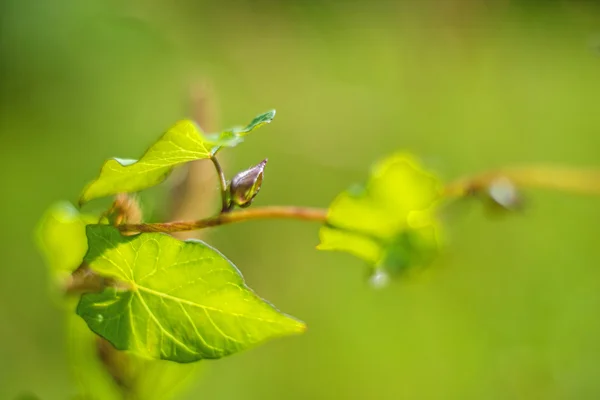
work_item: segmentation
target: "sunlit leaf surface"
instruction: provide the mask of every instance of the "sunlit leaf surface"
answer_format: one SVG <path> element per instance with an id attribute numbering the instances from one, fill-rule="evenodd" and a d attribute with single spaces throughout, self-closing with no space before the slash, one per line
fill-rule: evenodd
<path id="1" fill-rule="evenodd" d="M 246 349 L 271 338 L 304 332 L 304 323 L 280 312 L 246 286 L 240 273 L 230 261 L 205 243 L 196 240 L 180 241 L 166 234 L 148 233 L 123 237 L 116 228 L 105 225 L 91 225 L 86 228 L 90 251 L 84 256 L 91 269 L 99 274 L 122 282 L 127 288 L 107 288 L 103 292 L 83 295 L 76 311 L 84 319 L 92 330 L 112 343 L 117 349 L 128 350 L 145 357 L 184 362 L 191 362 L 208 358 L 219 358 Z"/>
<path id="2" fill-rule="evenodd" d="M 106 161 L 102 167 L 99 176 L 87 185 L 80 197 L 79 201 L 80 205 L 96 198 L 122 193 L 136 192 L 156 185 L 165 180 L 175 166 L 189 162 L 209 158 L 223 147 L 231 147 L 239 144 L 248 133 L 261 126 L 272 121 L 276 112 L 272 110 L 255 117 L 247 126 L 234 128 L 215 134 L 204 134 L 192 120 L 183 120 L 179 122 L 165 133 L 152 145 L 148 149 L 139 160 L 114 158 Z"/>

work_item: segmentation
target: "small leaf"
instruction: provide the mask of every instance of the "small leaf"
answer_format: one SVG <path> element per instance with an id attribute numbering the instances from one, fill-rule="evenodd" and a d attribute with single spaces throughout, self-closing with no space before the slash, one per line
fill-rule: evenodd
<path id="1" fill-rule="evenodd" d="M 208 141 L 220 146 L 232 147 L 243 141 L 243 137 L 254 130 L 270 122 L 274 119 L 276 112 L 274 109 L 257 116 L 245 127 L 235 127 L 219 133 L 206 135 Z"/>
<path id="2" fill-rule="evenodd" d="M 198 240 L 180 241 L 166 234 L 150 233 L 123 237 L 116 228 L 106 225 L 91 225 L 86 229 L 90 249 L 84 258 L 92 270 L 101 275 L 113 278 L 130 287 L 127 291 L 109 287 L 100 293 L 83 295 L 76 311 L 87 323 L 91 330 L 108 340 L 118 349 L 131 351 L 143 357 L 170 360 L 184 363 L 209 358 L 218 358 L 238 352 L 275 337 L 301 333 L 306 329 L 303 323 L 280 312 L 270 304 L 260 298 L 245 285 L 242 276 L 232 263 L 217 251 Z"/>
<path id="3" fill-rule="evenodd" d="M 98 218 L 92 216 L 80 214 L 78 210 L 71 204 L 67 202 L 59 202 L 50 207 L 40 221 L 36 230 L 36 241 L 38 246 L 53 274 L 59 277 L 63 277 L 69 274 L 79 267 L 87 250 L 87 241 L 85 229 L 86 224 L 98 222 Z"/>
<path id="4" fill-rule="evenodd" d="M 268 160 L 266 159 L 258 164 L 250 168 L 235 175 L 232 179 L 230 185 L 230 193 L 231 199 L 235 205 L 243 208 L 248 207 L 259 192 L 261 187 L 264 175 L 264 169 Z"/>
<path id="5" fill-rule="evenodd" d="M 377 275 L 398 275 L 410 267 L 427 264 L 438 250 L 438 225 L 434 218 L 435 206 L 440 197 L 442 187 L 435 176 L 423 170 L 415 159 L 405 154 L 396 154 L 377 164 L 373 169 L 368 183 L 359 189 L 355 186 L 337 196 L 329 208 L 326 226 L 321 228 L 319 249 L 348 252 L 366 261 L 374 268 L 383 268 L 387 273 Z"/>
<path id="6" fill-rule="evenodd" d="M 114 158 L 105 162 L 98 177 L 87 185 L 80 198 L 79 203 L 81 205 L 93 199 L 117 194 L 136 192 L 157 185 L 166 179 L 175 166 L 197 160 L 210 158 L 223 147 L 232 147 L 243 141 L 243 137 L 255 129 L 267 123 L 271 122 L 276 112 L 272 110 L 256 117 L 247 127 L 230 129 L 220 133 L 204 135 L 198 126 L 191 120 L 184 120 L 179 122 L 156 141 L 144 154 L 139 160 Z"/>

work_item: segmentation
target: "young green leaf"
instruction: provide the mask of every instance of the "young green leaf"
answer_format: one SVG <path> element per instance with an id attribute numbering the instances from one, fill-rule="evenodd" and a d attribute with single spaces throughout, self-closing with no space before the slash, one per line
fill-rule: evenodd
<path id="1" fill-rule="evenodd" d="M 321 228 L 319 249 L 348 252 L 366 261 L 376 269 L 382 269 L 389 273 L 395 274 L 405 271 L 408 267 L 426 264 L 435 253 L 438 247 L 438 227 L 434 217 L 435 205 L 441 195 L 441 185 L 435 176 L 423 170 L 415 159 L 405 154 L 396 154 L 377 164 L 373 169 L 368 183 L 363 187 L 351 189 L 338 195 L 329 208 L 326 226 Z"/>
<path id="2" fill-rule="evenodd" d="M 271 122 L 275 116 L 276 112 L 274 109 L 269 111 L 255 117 L 249 124 L 244 127 L 235 127 L 224 131 L 220 133 L 206 135 L 206 139 L 217 146 L 212 154 L 214 154 L 222 147 L 232 147 L 243 141 L 243 137 L 245 136 L 257 128 Z"/>
<path id="3" fill-rule="evenodd" d="M 54 275 L 60 277 L 65 276 L 69 274 L 79 267 L 87 250 L 87 241 L 85 229 L 86 224 L 94 223 L 98 223 L 98 218 L 92 216 L 80 214 L 78 210 L 70 203 L 66 202 L 59 202 L 50 207 L 42 218 L 36 230 L 36 242 L 49 267 Z"/>
<path id="4" fill-rule="evenodd" d="M 204 243 L 196 240 L 180 241 L 166 234 L 150 233 L 123 237 L 116 228 L 106 225 L 89 225 L 87 229 L 89 250 L 84 259 L 91 269 L 100 275 L 113 278 L 120 282 L 119 288 L 107 288 L 102 293 L 83 294 L 76 311 L 87 323 L 91 330 L 108 340 L 118 349 L 131 351 L 141 356 L 185 363 L 208 358 L 218 358 L 238 352 L 275 337 L 301 333 L 306 329 L 304 323 L 282 313 L 258 296 L 246 286 L 242 276 L 232 263 L 217 251 Z"/>
<path id="5" fill-rule="evenodd" d="M 273 110 L 255 117 L 246 127 L 234 128 L 219 133 L 205 135 L 192 120 L 184 120 L 179 122 L 160 137 L 144 154 L 139 160 L 113 158 L 105 162 L 98 177 L 87 185 L 80 197 L 79 204 L 81 205 L 93 199 L 116 194 L 134 192 L 154 186 L 165 180 L 175 166 L 192 161 L 209 158 L 217 153 L 223 147 L 232 147 L 243 141 L 243 137 L 255 129 L 267 123 L 271 122 L 275 115 Z"/>

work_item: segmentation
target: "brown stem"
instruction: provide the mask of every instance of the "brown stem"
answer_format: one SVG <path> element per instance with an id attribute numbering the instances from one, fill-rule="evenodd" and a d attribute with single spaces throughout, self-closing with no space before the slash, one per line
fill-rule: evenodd
<path id="1" fill-rule="evenodd" d="M 192 220 L 207 216 L 212 212 L 216 197 L 212 193 L 208 194 L 206 188 L 215 187 L 217 181 L 213 165 L 205 160 L 196 160 L 182 166 L 179 172 L 181 179 L 173 181 L 171 191 L 168 221 Z M 213 132 L 217 129 L 218 111 L 216 93 L 209 81 L 201 79 L 199 83 L 192 85 L 188 102 L 190 115 L 204 132 Z M 174 236 L 181 239 L 197 238 L 200 232 L 176 232 Z M 221 164 L 224 159 L 220 158 Z"/>
<path id="2" fill-rule="evenodd" d="M 82 263 L 73 273 L 62 282 L 62 286 L 63 292 L 67 295 L 81 295 L 82 293 L 101 292 L 106 286 L 106 280 L 92 271 L 87 265 L 86 263 Z"/>
<path id="3" fill-rule="evenodd" d="M 505 168 L 459 179 L 446 185 L 444 192 L 445 196 L 452 197 L 460 197 L 478 192 L 489 187 L 495 181 L 500 178 L 505 178 L 511 181 L 515 186 L 542 188 L 573 192 L 583 194 L 600 195 L 600 169 L 584 169 L 547 165 L 528 166 Z"/>
<path id="4" fill-rule="evenodd" d="M 488 187 L 499 178 L 507 178 L 516 186 L 536 187 L 590 194 L 600 195 L 600 170 L 589 170 L 564 167 L 539 165 L 535 166 L 517 167 L 482 173 L 471 177 L 462 178 L 446 185 L 444 195 L 448 197 L 460 197 L 477 192 Z M 269 206 L 222 213 L 216 216 L 194 221 L 181 221 L 162 223 L 132 224 L 123 224 L 118 226 L 119 230 L 125 233 L 150 232 L 159 232 L 170 233 L 196 230 L 228 224 L 252 220 L 265 219 L 291 219 L 320 222 L 324 224 L 327 220 L 327 210 L 315 208 L 290 206 Z"/>
<path id="5" fill-rule="evenodd" d="M 161 232 L 168 233 L 195 230 L 218 226 L 232 223 L 262 219 L 291 219 L 320 222 L 322 223 L 326 222 L 327 210 L 314 208 L 289 206 L 268 206 L 244 210 L 234 211 L 220 214 L 216 216 L 195 221 L 187 221 L 160 223 L 134 224 L 125 224 L 117 226 L 121 232 Z"/>

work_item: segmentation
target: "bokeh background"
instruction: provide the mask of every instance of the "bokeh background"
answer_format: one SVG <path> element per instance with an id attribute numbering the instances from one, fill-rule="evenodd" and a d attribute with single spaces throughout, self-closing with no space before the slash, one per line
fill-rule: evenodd
<path id="1" fill-rule="evenodd" d="M 43 399 L 73 399 L 79 390 L 69 360 L 66 317 L 49 293 L 47 271 L 33 241 L 34 227 L 45 209 L 57 199 L 75 200 L 84 184 L 95 176 L 103 160 L 111 156 L 135 158 L 172 123 L 191 114 L 190 86 L 209 81 L 218 109 L 217 128 L 243 124 L 259 113 L 275 107 L 278 113 L 274 123 L 257 131 L 246 143 L 224 154 L 229 174 L 269 157 L 265 183 L 256 203 L 324 206 L 347 185 L 364 179 L 372 162 L 396 149 L 410 150 L 445 179 L 511 164 L 546 162 L 579 166 L 600 166 L 600 6 L 592 1 L 427 0 L 417 1 L 276 1 L 54 0 L 2 0 L 0 11 L 0 173 L 2 178 L 0 251 L 0 400 L 31 394 Z M 205 237 L 238 265 L 251 287 L 285 311 L 309 323 L 306 335 L 278 340 L 238 355 L 206 364 L 181 399 L 600 399 L 600 199 L 565 193 L 528 191 L 525 211 L 506 217 L 491 216 L 477 204 L 463 204 L 447 211 L 448 249 L 429 272 L 376 292 L 366 284 L 366 266 L 350 256 L 316 251 L 318 225 L 291 221 L 253 222 L 210 230 Z M 166 216 L 172 182 L 143 196 L 152 220 Z M 217 191 L 212 183 L 204 189 L 207 203 Z"/>

